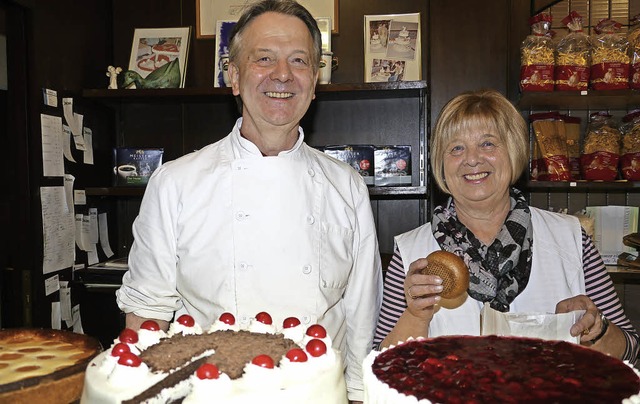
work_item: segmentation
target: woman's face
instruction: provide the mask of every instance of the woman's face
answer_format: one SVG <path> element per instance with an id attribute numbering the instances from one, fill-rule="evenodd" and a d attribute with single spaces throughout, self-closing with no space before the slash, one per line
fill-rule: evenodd
<path id="1" fill-rule="evenodd" d="M 452 139 L 445 148 L 444 161 L 444 175 L 446 183 L 456 203 L 477 204 L 481 207 L 480 203 L 486 203 L 489 208 L 497 206 L 498 202 L 508 197 L 512 171 L 506 145 L 497 134 L 495 129 L 484 126 L 478 126 L 466 132 L 460 133 Z"/>

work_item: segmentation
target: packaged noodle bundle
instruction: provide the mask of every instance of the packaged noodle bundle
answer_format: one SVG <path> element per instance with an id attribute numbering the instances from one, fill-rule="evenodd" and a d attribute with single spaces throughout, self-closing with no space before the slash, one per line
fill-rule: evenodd
<path id="1" fill-rule="evenodd" d="M 548 173 L 542 157 L 540 151 L 537 141 L 533 142 L 533 147 L 531 163 L 531 172 L 530 176 L 531 180 L 548 181 Z"/>
<path id="2" fill-rule="evenodd" d="M 591 68 L 590 76 L 591 88 L 595 90 L 604 90 L 627 89 L 629 86 L 629 69 L 630 59 L 628 55 L 629 43 L 626 37 L 618 32 L 621 25 L 613 20 L 607 19 L 602 19 L 595 28 L 597 34 L 592 41 Z"/>
<path id="3" fill-rule="evenodd" d="M 617 170 L 620 154 L 620 144 L 621 136 L 616 124 L 611 115 L 605 112 L 598 112 L 591 115 L 585 138 L 580 162 L 581 166 L 582 178 L 588 180 L 614 181 L 617 176 Z"/>
<path id="4" fill-rule="evenodd" d="M 580 179 L 580 132 L 581 120 L 580 118 L 566 115 L 559 115 L 560 119 L 564 122 L 564 129 L 566 137 L 567 147 L 567 151 L 570 167 L 571 178 L 575 180 Z"/>
<path id="5" fill-rule="evenodd" d="M 567 26 L 570 32 L 565 37 L 561 39 L 556 48 L 556 57 L 555 76 L 556 90 L 585 90 L 588 88 L 590 71 L 590 62 L 591 42 L 589 36 L 583 32 L 582 25 L 582 18 L 577 12 L 573 11 L 561 21 Z"/>
<path id="6" fill-rule="evenodd" d="M 626 36 L 629 42 L 630 54 L 630 87 L 633 89 L 640 89 L 640 13 L 632 18 L 630 22 L 633 27 Z"/>
<path id="7" fill-rule="evenodd" d="M 532 33 L 525 38 L 521 45 L 521 62 L 520 87 L 522 91 L 553 91 L 554 87 L 554 47 L 552 39 L 550 35 L 548 35 L 552 19 L 550 14 L 546 14 L 542 13 L 532 17 L 530 21 Z"/>
<path id="8" fill-rule="evenodd" d="M 557 112 L 533 114 L 529 117 L 531 122 L 532 130 L 535 134 L 535 137 L 549 181 L 567 181 L 571 179 L 569 160 L 567 150 L 567 144 L 564 123 Z"/>
<path id="9" fill-rule="evenodd" d="M 623 123 L 620 127 L 622 138 L 622 145 L 620 161 L 620 167 L 623 178 L 632 181 L 640 181 L 640 110 L 636 110 L 626 115 L 623 119 Z"/>

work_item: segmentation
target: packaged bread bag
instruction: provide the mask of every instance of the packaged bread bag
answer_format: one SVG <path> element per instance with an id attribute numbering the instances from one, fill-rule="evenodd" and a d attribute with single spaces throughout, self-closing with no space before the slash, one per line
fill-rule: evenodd
<path id="1" fill-rule="evenodd" d="M 591 88 L 595 90 L 610 90 L 625 89 L 629 88 L 629 66 L 630 62 L 628 53 L 629 47 L 629 43 L 626 36 L 620 33 L 621 24 L 611 19 L 602 19 L 595 28 L 596 35 L 592 41 L 591 64 L 590 78 Z"/>
<path id="2" fill-rule="evenodd" d="M 632 28 L 627 35 L 627 38 L 629 42 L 630 58 L 630 88 L 640 90 L 640 14 L 633 16 L 630 22 Z"/>
<path id="3" fill-rule="evenodd" d="M 577 180 L 581 178 L 580 173 L 580 140 L 581 120 L 579 117 L 564 115 L 560 115 L 559 117 L 564 123 L 564 130 L 566 138 L 567 148 L 567 153 L 569 161 L 571 178 L 573 180 Z"/>
<path id="4" fill-rule="evenodd" d="M 588 35 L 583 32 L 582 18 L 576 11 L 572 11 L 569 15 L 562 20 L 569 30 L 568 34 L 560 40 L 556 48 L 555 85 L 555 89 L 563 91 L 571 90 L 576 91 L 587 90 L 589 82 L 590 68 L 591 41 Z"/>
<path id="5" fill-rule="evenodd" d="M 631 181 L 640 181 L 640 108 L 628 114 L 623 118 L 623 122 L 620 128 L 622 136 L 622 144 L 620 160 L 620 170 L 624 179 Z"/>
<path id="6" fill-rule="evenodd" d="M 610 114 L 606 112 L 598 112 L 591 114 L 589 123 L 583 144 L 583 148 L 580 160 L 582 178 L 586 180 L 614 181 L 618 175 L 618 166 L 620 155 L 620 145 L 621 137 L 617 124 Z"/>
<path id="7" fill-rule="evenodd" d="M 537 143 L 547 177 L 548 181 L 567 181 L 571 180 L 570 165 L 567 150 L 567 144 L 564 123 L 557 112 L 532 114 L 528 117 L 531 123 L 531 128 Z"/>
<path id="8" fill-rule="evenodd" d="M 555 65 L 554 44 L 549 31 L 552 19 L 550 14 L 545 13 L 541 13 L 530 18 L 531 34 L 526 37 L 520 46 L 521 57 L 520 89 L 523 91 L 554 91 L 554 71 Z"/>

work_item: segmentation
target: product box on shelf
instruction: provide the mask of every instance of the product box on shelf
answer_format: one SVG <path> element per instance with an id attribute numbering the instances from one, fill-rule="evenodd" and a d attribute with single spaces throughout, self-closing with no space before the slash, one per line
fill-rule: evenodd
<path id="1" fill-rule="evenodd" d="M 360 173 L 367 185 L 374 185 L 374 166 L 373 162 L 374 158 L 374 145 L 330 145 L 325 147 L 324 148 L 324 152 L 333 157 L 348 164 Z"/>
<path id="2" fill-rule="evenodd" d="M 374 152 L 374 159 L 375 175 L 374 184 L 377 186 L 403 186 L 412 184 L 411 167 L 411 145 L 389 145 L 387 146 L 376 146 Z"/>
<path id="3" fill-rule="evenodd" d="M 145 186 L 153 172 L 162 164 L 163 148 L 114 148 L 114 157 L 113 182 L 114 186 Z"/>

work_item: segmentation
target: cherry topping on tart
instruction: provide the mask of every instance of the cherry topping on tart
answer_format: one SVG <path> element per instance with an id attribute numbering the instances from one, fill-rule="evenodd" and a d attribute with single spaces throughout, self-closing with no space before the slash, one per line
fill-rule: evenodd
<path id="1" fill-rule="evenodd" d="M 309 359 L 305 352 L 301 349 L 297 348 L 293 348 L 286 353 L 286 357 L 292 362 L 305 362 Z"/>
<path id="2" fill-rule="evenodd" d="M 310 355 L 314 357 L 318 357 L 326 353 L 327 351 L 327 347 L 325 343 L 321 340 L 319 339 L 313 339 L 308 342 L 306 346 L 306 350 Z"/>
<path id="3" fill-rule="evenodd" d="M 141 324 L 140 328 L 143 329 L 151 331 L 159 331 L 160 329 L 159 325 L 156 321 L 152 320 L 146 320 Z"/>
<path id="4" fill-rule="evenodd" d="M 178 316 L 177 322 L 182 325 L 186 327 L 192 327 L 195 325 L 195 321 L 193 317 L 187 314 L 184 314 L 179 317 Z"/>
<path id="5" fill-rule="evenodd" d="M 273 322 L 272 318 L 268 313 L 264 312 L 261 312 L 256 315 L 256 320 L 262 323 L 267 325 L 271 325 Z"/>
<path id="6" fill-rule="evenodd" d="M 327 334 L 326 330 L 322 325 L 318 324 L 314 324 L 307 329 L 306 334 L 307 335 L 316 338 L 326 338 Z"/>
<path id="7" fill-rule="evenodd" d="M 122 355 L 123 353 L 127 353 L 131 352 L 129 346 L 125 343 L 118 343 L 113 346 L 113 347 L 111 351 L 111 356 L 118 357 Z"/>
<path id="8" fill-rule="evenodd" d="M 129 328 L 125 328 L 120 332 L 119 337 L 119 341 L 125 343 L 129 343 L 134 344 L 138 342 L 138 336 L 137 332 Z"/>
<path id="9" fill-rule="evenodd" d="M 529 338 L 487 336 L 483 337 L 459 336 L 410 341 L 380 353 L 374 360 L 372 371 L 379 380 L 401 393 L 422 400 L 441 403 L 499 402 L 504 403 L 526 402 L 531 403 L 543 402 L 618 403 L 640 391 L 640 380 L 632 369 L 617 359 L 578 345 L 561 341 L 547 341 Z"/>
<path id="10" fill-rule="evenodd" d="M 118 360 L 118 364 L 131 367 L 136 367 L 140 366 L 142 362 L 140 358 L 136 355 L 130 352 L 125 352 L 120 355 L 120 356 Z"/>
<path id="11" fill-rule="evenodd" d="M 226 312 L 222 314 L 221 314 L 219 318 L 220 321 L 228 325 L 234 325 L 236 321 L 235 317 L 230 313 Z"/>
<path id="12" fill-rule="evenodd" d="M 196 376 L 201 380 L 210 379 L 218 379 L 220 374 L 218 367 L 216 365 L 209 363 L 205 363 L 198 368 L 196 372 Z"/>
<path id="13" fill-rule="evenodd" d="M 283 322 L 283 328 L 292 328 L 297 326 L 301 324 L 300 320 L 298 318 L 294 317 L 287 317 Z"/>
<path id="14" fill-rule="evenodd" d="M 270 356 L 266 355 L 262 354 L 264 355 L 259 355 L 253 358 L 252 360 L 252 364 L 265 368 L 273 369 L 275 365 L 274 361 Z"/>

